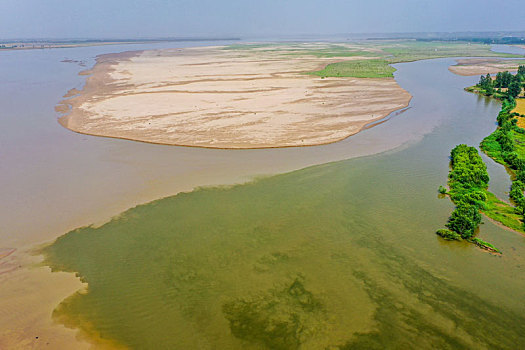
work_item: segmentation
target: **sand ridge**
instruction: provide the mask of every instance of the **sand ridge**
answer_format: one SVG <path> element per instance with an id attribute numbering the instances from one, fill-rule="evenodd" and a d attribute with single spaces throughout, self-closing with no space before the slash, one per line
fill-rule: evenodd
<path id="1" fill-rule="evenodd" d="M 381 119 L 393 111 L 407 106 L 411 96 L 391 78 L 374 79 L 352 78 L 322 78 L 304 74 L 321 68 L 330 63 L 348 59 L 364 59 L 372 57 L 344 57 L 322 58 L 311 55 L 294 55 L 268 50 L 225 50 L 220 47 L 195 48 L 129 52 L 99 56 L 93 69 L 82 74 L 90 74 L 82 91 L 70 91 L 63 102 L 57 106 L 57 112 L 70 112 L 61 118 L 59 123 L 72 130 L 81 133 L 163 144 L 217 148 L 260 148 L 316 145 L 336 142 L 358 132 L 369 123 Z"/>

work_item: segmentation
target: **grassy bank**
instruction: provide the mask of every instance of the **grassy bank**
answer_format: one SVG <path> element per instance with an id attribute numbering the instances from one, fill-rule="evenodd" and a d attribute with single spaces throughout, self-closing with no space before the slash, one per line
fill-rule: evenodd
<path id="1" fill-rule="evenodd" d="M 525 233 L 524 221 L 525 207 L 525 197 L 523 193 L 525 189 L 525 130 L 517 125 L 516 113 L 512 112 L 516 105 L 515 100 L 511 98 L 503 100 L 502 109 L 498 116 L 498 126 L 496 130 L 482 141 L 480 147 L 488 156 L 497 162 L 504 165 L 511 171 L 512 183 L 509 196 L 515 206 L 513 216 L 508 208 L 507 221 L 500 221 L 506 226 L 520 232 Z"/>
<path id="2" fill-rule="evenodd" d="M 525 186 L 525 130 L 521 127 L 524 117 L 519 112 L 518 104 L 515 98 L 522 95 L 525 82 L 525 66 L 520 66 L 516 75 L 512 75 L 507 72 L 498 73 L 495 80 L 489 74 L 480 77 L 479 83 L 473 87 L 468 88 L 465 90 L 497 98 L 502 100 L 502 107 L 497 119 L 498 126 L 495 131 L 484 139 L 480 145 L 481 150 L 495 161 L 507 167 L 511 171 L 512 183 L 509 196 L 515 207 L 511 207 L 493 198 L 491 208 L 487 215 L 513 230 L 524 233 L 525 198 L 524 194 Z M 520 107 L 524 100 L 519 100 Z"/>

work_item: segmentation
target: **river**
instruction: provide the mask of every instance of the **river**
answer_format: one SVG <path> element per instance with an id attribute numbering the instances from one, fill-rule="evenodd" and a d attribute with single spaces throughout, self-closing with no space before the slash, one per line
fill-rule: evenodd
<path id="1" fill-rule="evenodd" d="M 464 92 L 463 88 L 476 82 L 478 78 L 454 76 L 447 68 L 454 63 L 454 59 L 438 59 L 395 65 L 397 82 L 413 95 L 409 108 L 401 113 L 393 113 L 388 121 L 335 144 L 314 147 L 258 150 L 213 150 L 155 145 L 75 134 L 61 127 L 56 121 L 55 105 L 66 91 L 73 87 L 81 87 L 84 78 L 76 75 L 84 67 L 60 61 L 67 59 L 84 61 L 89 68 L 95 56 L 103 53 L 174 45 L 165 43 L 153 45 L 114 46 L 30 51 L 14 51 L 2 53 L 0 69 L 0 123 L 0 179 L 1 193 L 0 216 L 0 248 L 16 248 L 23 251 L 39 243 L 49 241 L 74 228 L 94 223 L 100 224 L 127 208 L 199 186 L 240 183 L 258 176 L 285 172 L 313 165 L 365 156 L 370 156 L 346 163 L 349 168 L 361 169 L 363 173 L 352 176 L 357 190 L 352 194 L 366 193 L 368 199 L 354 216 L 375 217 L 375 226 L 368 227 L 381 232 L 386 242 L 404 246 L 404 255 L 410 253 L 420 266 L 434 265 L 446 257 L 446 264 L 431 271 L 444 276 L 458 286 L 483 299 L 519 313 L 525 312 L 523 304 L 516 302 L 525 298 L 525 281 L 521 268 L 524 263 L 525 239 L 520 235 L 501 229 L 486 220 L 480 235 L 504 251 L 504 258 L 497 258 L 471 247 L 448 245 L 437 240 L 432 231 L 444 223 L 452 207 L 448 199 L 437 199 L 437 186 L 445 183 L 448 170 L 448 154 L 454 145 L 461 143 L 477 146 L 482 139 L 493 131 L 500 104 L 489 99 Z M 490 189 L 504 200 L 510 182 L 504 168 L 485 158 L 491 177 Z M 414 219 L 414 211 L 420 215 L 420 222 L 412 225 L 408 218 Z M 380 191 L 389 191 L 386 205 Z M 372 216 L 365 208 L 376 208 Z M 378 225 L 382 221 L 389 223 L 394 229 L 382 224 Z M 398 207 L 393 212 L 389 205 Z"/>

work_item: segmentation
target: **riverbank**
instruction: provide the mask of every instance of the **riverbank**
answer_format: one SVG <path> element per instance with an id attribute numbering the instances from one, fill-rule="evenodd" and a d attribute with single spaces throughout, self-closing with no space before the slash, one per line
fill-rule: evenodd
<path id="1" fill-rule="evenodd" d="M 78 331 L 57 323 L 51 316 L 52 312 L 60 302 L 80 290 L 84 289 L 86 285 L 81 283 L 75 276 L 69 273 L 59 272 L 51 273 L 51 268 L 42 266 L 42 257 L 27 253 L 27 247 L 21 247 L 20 251 L 11 254 L 0 259 L 0 283 L 2 287 L 0 293 L 1 298 L 0 307 L 0 349 L 38 349 L 45 348 L 68 349 L 90 349 L 90 343 L 78 338 Z"/>
<path id="2" fill-rule="evenodd" d="M 489 74 L 481 76 L 478 84 L 465 88 L 466 91 L 479 94 L 502 101 L 502 107 L 497 117 L 497 128 L 480 142 L 480 149 L 493 160 L 503 165 L 508 169 L 512 182 L 509 193 L 509 197 L 514 207 L 497 199 L 494 195 L 487 191 L 488 175 L 485 171 L 482 177 L 471 169 L 478 170 L 486 166 L 478 155 L 475 148 L 463 145 L 457 146 L 452 151 L 452 155 L 462 147 L 465 154 L 471 154 L 470 161 L 468 156 L 462 157 L 468 160 L 461 167 L 460 171 L 461 179 L 456 179 L 460 175 L 455 174 L 455 169 L 451 170 L 449 177 L 449 184 L 451 188 L 451 199 L 457 206 L 447 225 L 454 233 L 447 230 L 438 230 L 438 234 L 448 239 L 471 238 L 473 230 L 465 231 L 465 227 L 460 227 L 453 222 L 454 214 L 464 212 L 462 220 L 472 225 L 476 222 L 476 228 L 479 223 L 479 211 L 510 229 L 521 234 L 525 233 L 525 223 L 523 217 L 525 213 L 525 197 L 523 193 L 525 189 L 525 160 L 523 147 L 525 130 L 521 127 L 523 116 L 516 112 L 517 104 L 516 98 L 522 95 L 525 76 L 525 66 L 521 65 L 517 67 L 517 72 L 514 76 L 507 71 L 497 74 L 495 79 L 491 78 Z M 464 211 L 460 211 L 465 205 L 472 206 L 476 210 Z M 479 182 L 481 177 L 487 178 L 481 187 Z M 489 196 L 492 200 L 486 201 Z M 489 248 L 495 248 L 489 244 Z"/>

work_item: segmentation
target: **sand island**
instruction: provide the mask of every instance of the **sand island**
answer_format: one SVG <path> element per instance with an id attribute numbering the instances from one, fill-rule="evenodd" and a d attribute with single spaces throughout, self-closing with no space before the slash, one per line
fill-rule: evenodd
<path id="1" fill-rule="evenodd" d="M 357 133 L 367 126 L 408 105 L 411 95 L 396 83 L 393 74 L 396 69 L 390 64 L 442 57 L 522 57 L 518 55 L 500 54 L 490 51 L 490 45 L 454 43 L 406 41 L 357 43 L 246 43 L 227 46 L 199 47 L 128 52 L 98 56 L 94 68 L 80 73 L 89 76 L 83 90 L 71 89 L 56 109 L 64 114 L 58 121 L 67 128 L 80 133 L 162 144 L 214 148 L 236 149 L 309 146 L 336 142 Z M 480 59 L 460 62 L 450 70 L 455 73 L 465 75 L 478 74 L 479 71 L 510 69 L 517 65 L 512 61 Z"/>
<path id="2" fill-rule="evenodd" d="M 509 60 L 494 58 L 472 58 L 470 59 L 458 59 L 457 64 L 449 67 L 450 71 L 456 74 L 464 76 L 473 76 L 487 73 L 492 74 L 505 71 L 509 71 L 513 72 L 517 71 L 519 65 L 525 62 L 522 60 Z"/>
<path id="3" fill-rule="evenodd" d="M 99 56 L 93 69 L 82 74 L 90 74 L 83 91 L 71 90 L 57 110 L 68 113 L 59 120 L 63 126 L 80 133 L 164 144 L 217 148 L 260 148 L 317 145 L 336 142 L 360 131 L 364 126 L 408 105 L 411 96 L 390 77 L 374 78 L 328 77 L 309 74 L 336 62 L 372 60 L 379 54 L 372 49 L 349 55 L 350 45 L 345 46 L 345 53 L 339 58 L 336 53 L 323 58 L 318 55 L 333 44 L 306 44 L 308 50 L 282 45 L 233 49 L 229 47 L 210 47 L 129 52 Z"/>

